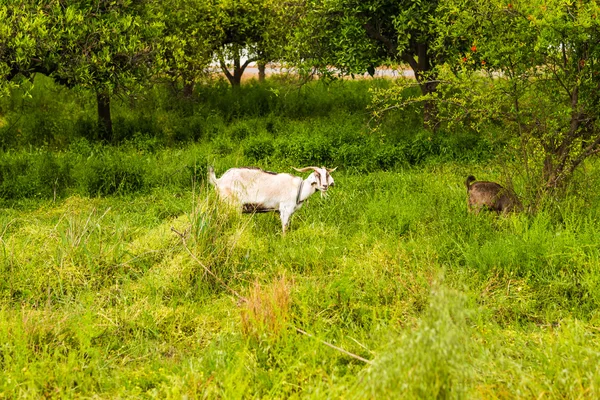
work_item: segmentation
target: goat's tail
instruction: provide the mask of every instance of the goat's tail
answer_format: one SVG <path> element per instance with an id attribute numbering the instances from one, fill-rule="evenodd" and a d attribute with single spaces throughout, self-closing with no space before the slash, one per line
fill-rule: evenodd
<path id="1" fill-rule="evenodd" d="M 476 179 L 473 175 L 469 175 L 466 180 L 465 183 L 467 189 L 467 193 L 469 190 L 472 182 L 476 181 Z"/>
<path id="2" fill-rule="evenodd" d="M 209 166 L 208 169 L 208 179 L 211 185 L 215 186 L 217 185 L 217 180 L 214 169 L 212 166 Z"/>

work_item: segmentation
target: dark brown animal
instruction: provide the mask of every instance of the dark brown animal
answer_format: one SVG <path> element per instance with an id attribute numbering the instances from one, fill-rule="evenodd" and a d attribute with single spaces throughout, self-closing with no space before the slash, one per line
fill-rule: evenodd
<path id="1" fill-rule="evenodd" d="M 471 175 L 465 181 L 468 197 L 468 206 L 469 210 L 478 213 L 483 209 L 505 214 L 510 212 L 523 210 L 523 206 L 514 192 L 494 182 L 480 181 L 476 181 L 475 177 Z"/>

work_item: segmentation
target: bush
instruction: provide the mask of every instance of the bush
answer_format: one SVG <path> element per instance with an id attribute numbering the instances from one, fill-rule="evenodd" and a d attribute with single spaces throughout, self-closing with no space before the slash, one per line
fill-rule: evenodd
<path id="1" fill-rule="evenodd" d="M 246 142 L 244 146 L 244 155 L 249 158 L 256 161 L 263 160 L 268 158 L 273 155 L 275 147 L 274 146 L 272 140 L 265 138 L 253 138 Z"/>
<path id="2" fill-rule="evenodd" d="M 89 116 L 82 116 L 75 121 L 74 128 L 74 132 L 76 139 L 82 138 L 90 141 L 94 141 L 98 139 L 97 134 L 97 122 Z"/>
<path id="3" fill-rule="evenodd" d="M 342 166 L 349 168 L 349 167 L 363 172 L 371 169 L 372 149 L 368 146 L 364 146 L 354 143 L 346 144 L 339 147 L 336 152 L 335 163 Z"/>
<path id="4" fill-rule="evenodd" d="M 88 158 L 75 173 L 75 178 L 81 191 L 87 195 L 93 196 L 132 193 L 146 189 L 144 177 L 143 165 L 135 154 L 128 154 L 121 152 L 109 152 L 109 150 L 105 150 Z"/>
<path id="5" fill-rule="evenodd" d="M 374 157 L 374 162 L 378 168 L 384 170 L 388 170 L 392 169 L 397 166 L 406 163 L 406 158 L 405 158 L 403 149 L 401 146 L 391 145 L 382 146 L 375 152 Z"/>
<path id="6" fill-rule="evenodd" d="M 13 154 L 3 154 L 0 158 L 0 198 L 7 199 L 34 198 L 55 198 L 64 194 L 71 181 L 70 174 L 71 166 L 65 158 L 46 151 L 30 154 L 25 153 Z"/>
<path id="7" fill-rule="evenodd" d="M 159 130 L 159 126 L 156 119 L 151 116 L 140 114 L 142 115 L 128 116 L 121 115 L 113 118 L 113 143 L 119 143 L 133 138 L 148 137 L 158 137 L 162 136 L 162 132 Z"/>
<path id="8" fill-rule="evenodd" d="M 249 127 L 247 122 L 238 122 L 232 126 L 230 130 L 230 134 L 231 138 L 239 141 L 245 139 L 250 136 L 253 131 L 250 127 Z"/>

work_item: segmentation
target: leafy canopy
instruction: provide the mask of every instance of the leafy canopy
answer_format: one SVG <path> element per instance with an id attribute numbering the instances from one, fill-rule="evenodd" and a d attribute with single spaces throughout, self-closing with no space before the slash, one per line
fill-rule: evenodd
<path id="1" fill-rule="evenodd" d="M 438 11 L 440 16 L 437 26 L 440 32 L 437 48 L 445 52 L 449 61 L 441 74 L 446 81 L 443 91 L 448 104 L 460 107 L 446 107 L 448 120 L 466 122 L 475 129 L 482 130 L 491 122 L 499 122 L 503 124 L 524 164 L 526 173 L 545 188 L 556 188 L 564 184 L 585 159 L 600 150 L 600 130 L 598 124 L 600 100 L 600 8 L 596 1 L 578 2 L 559 0 L 539 0 L 508 3 L 499 0 L 466 2 L 453 0 L 443 0 Z"/>

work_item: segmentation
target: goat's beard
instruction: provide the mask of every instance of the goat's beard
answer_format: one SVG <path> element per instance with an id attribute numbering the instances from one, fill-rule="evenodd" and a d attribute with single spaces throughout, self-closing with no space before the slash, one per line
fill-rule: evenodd
<path id="1" fill-rule="evenodd" d="M 326 191 L 321 190 L 320 192 L 321 196 L 321 198 L 325 198 L 328 197 L 328 192 Z"/>

